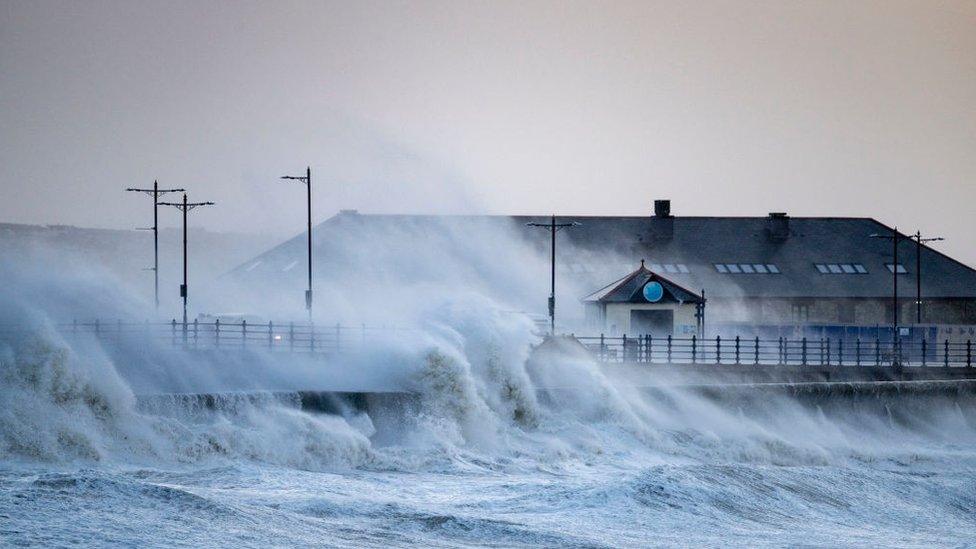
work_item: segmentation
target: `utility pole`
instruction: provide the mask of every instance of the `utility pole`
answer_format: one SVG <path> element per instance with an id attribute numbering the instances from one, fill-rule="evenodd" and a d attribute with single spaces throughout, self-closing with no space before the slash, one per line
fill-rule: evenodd
<path id="1" fill-rule="evenodd" d="M 312 210 L 311 193 L 312 185 L 311 172 L 310 167 L 307 167 L 305 176 L 282 176 L 281 179 L 286 180 L 295 180 L 305 183 L 307 190 L 307 268 L 308 286 L 305 295 L 305 300 L 310 325 L 312 321 L 312 306 L 313 300 L 312 277 Z"/>
<path id="2" fill-rule="evenodd" d="M 898 296 L 898 278 L 900 265 L 898 259 L 898 246 L 901 236 L 896 227 L 892 229 L 892 235 L 874 234 L 869 235 L 873 238 L 889 239 L 892 241 L 893 251 L 892 250 L 893 262 L 891 268 L 893 275 L 893 292 L 892 296 L 893 314 L 892 329 L 893 327 L 893 345 L 896 350 L 898 347 L 898 341 L 899 335 L 898 331 L 899 323 Z"/>
<path id="3" fill-rule="evenodd" d="M 922 324 L 922 306 L 921 273 L 921 261 L 920 256 L 923 243 L 938 241 L 943 241 L 944 237 L 938 237 L 922 238 L 920 231 L 917 231 L 915 235 L 916 245 L 916 324 Z"/>
<path id="4" fill-rule="evenodd" d="M 183 282 L 180 287 L 180 294 L 182 298 L 183 306 L 183 330 L 186 331 L 188 321 L 187 314 L 188 285 L 187 274 L 187 216 L 188 212 L 197 207 L 214 205 L 214 202 L 206 202 L 188 203 L 186 193 L 184 193 L 182 203 L 177 203 L 161 202 L 158 204 L 175 207 L 182 211 L 183 237 Z"/>
<path id="5" fill-rule="evenodd" d="M 556 224 L 556 215 L 552 215 L 550 223 L 539 223 L 531 222 L 526 224 L 527 226 L 544 228 L 550 231 L 551 237 L 551 289 L 548 301 L 548 309 L 550 320 L 550 335 L 554 337 L 555 331 L 555 276 L 556 238 L 556 233 L 564 228 L 581 225 L 577 222 Z"/>
<path id="6" fill-rule="evenodd" d="M 154 219 L 152 228 L 141 228 L 138 230 L 152 230 L 154 238 L 154 267 L 150 270 L 154 271 L 154 295 L 155 309 L 158 316 L 159 302 L 159 272 L 158 223 L 158 213 L 159 197 L 167 193 L 174 192 L 184 192 L 184 189 L 179 188 L 173 189 L 158 189 L 158 180 L 154 180 L 153 189 L 127 188 L 126 192 L 140 192 L 145 193 L 153 198 L 153 203 Z"/>

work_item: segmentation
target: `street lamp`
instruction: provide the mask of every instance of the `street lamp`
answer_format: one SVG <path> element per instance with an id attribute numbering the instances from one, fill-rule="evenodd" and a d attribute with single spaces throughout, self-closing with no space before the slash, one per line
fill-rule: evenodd
<path id="1" fill-rule="evenodd" d="M 893 252 L 893 257 L 891 269 L 893 276 L 893 292 L 892 296 L 893 314 L 892 329 L 893 327 L 893 350 L 897 351 L 899 346 L 898 344 L 899 340 L 898 325 L 899 320 L 898 299 L 898 277 L 899 273 L 898 250 L 899 240 L 902 238 L 895 226 L 892 230 L 892 235 L 874 234 L 869 235 L 873 238 L 888 239 L 892 240 Z M 900 365 L 900 357 L 896 356 L 895 359 Z"/>
<path id="2" fill-rule="evenodd" d="M 556 233 L 564 228 L 581 225 L 577 222 L 556 224 L 556 216 L 552 215 L 550 223 L 540 223 L 530 222 L 525 226 L 538 227 L 546 229 L 551 233 L 551 290 L 548 302 L 548 309 L 550 320 L 550 335 L 554 337 L 555 315 L 555 264 L 556 242 Z"/>
<path id="3" fill-rule="evenodd" d="M 154 271 L 154 293 L 155 309 L 158 315 L 159 303 L 159 271 L 158 267 L 159 259 L 158 236 L 158 213 L 159 197 L 166 193 L 175 192 L 184 192 L 185 190 L 180 188 L 176 189 L 158 189 L 158 181 L 154 181 L 153 189 L 126 188 L 126 192 L 141 192 L 152 196 L 154 209 L 154 219 L 152 228 L 142 228 L 139 230 L 152 230 L 154 238 L 154 267 L 148 270 Z"/>
<path id="4" fill-rule="evenodd" d="M 182 202 L 178 203 L 161 202 L 158 204 L 175 207 L 182 211 L 183 237 L 183 282 L 180 288 L 180 292 L 183 304 L 183 330 L 185 335 L 188 321 L 187 314 L 188 283 L 187 278 L 187 216 L 188 212 L 197 207 L 214 205 L 214 202 L 208 202 L 188 203 L 186 193 L 184 193 Z"/>
<path id="5" fill-rule="evenodd" d="M 922 244 L 930 242 L 943 241 L 944 237 L 937 237 L 923 238 L 918 230 L 914 236 L 916 241 L 916 310 L 917 313 L 916 324 L 922 324 L 921 268 L 921 259 L 920 259 Z"/>
<path id="6" fill-rule="evenodd" d="M 305 183 L 307 190 L 307 267 L 308 286 L 305 295 L 306 308 L 308 313 L 309 322 L 311 325 L 312 319 L 312 305 L 313 301 L 312 278 L 312 235 L 311 180 L 311 172 L 310 167 L 307 167 L 305 176 L 282 176 L 281 179 L 286 180 L 295 180 Z"/>

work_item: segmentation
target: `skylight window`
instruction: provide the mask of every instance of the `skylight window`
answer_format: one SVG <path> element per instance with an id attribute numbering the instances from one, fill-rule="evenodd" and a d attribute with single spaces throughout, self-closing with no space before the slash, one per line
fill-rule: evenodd
<path id="1" fill-rule="evenodd" d="M 818 263 L 814 265 L 818 272 L 822 274 L 867 274 L 868 272 L 866 268 L 861 264 L 857 263 L 826 264 Z"/>
<path id="2" fill-rule="evenodd" d="M 284 267 L 282 269 L 283 273 L 289 271 L 297 265 L 298 261 L 294 260 Z"/>
<path id="3" fill-rule="evenodd" d="M 681 273 L 688 273 L 690 272 L 688 267 L 684 264 L 677 264 L 678 271 Z"/>
<path id="4" fill-rule="evenodd" d="M 654 272 L 661 272 L 663 269 L 662 264 L 652 263 L 649 266 L 650 270 Z"/>
<path id="5" fill-rule="evenodd" d="M 781 274 L 779 268 L 773 264 L 754 264 L 750 263 L 732 264 L 726 264 L 713 264 L 717 272 L 725 274 Z"/>
<path id="6" fill-rule="evenodd" d="M 900 262 L 897 266 L 897 274 L 907 274 L 907 270 Z M 885 265 L 889 272 L 894 273 L 896 269 L 895 265 L 890 263 L 886 263 Z"/>
<path id="7" fill-rule="evenodd" d="M 664 268 L 666 272 L 671 273 L 677 273 L 678 271 L 677 267 L 673 264 L 664 264 Z"/>

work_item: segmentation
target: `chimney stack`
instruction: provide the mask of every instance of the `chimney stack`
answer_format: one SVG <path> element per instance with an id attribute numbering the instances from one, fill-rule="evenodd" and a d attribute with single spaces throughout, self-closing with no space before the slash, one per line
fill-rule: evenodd
<path id="1" fill-rule="evenodd" d="M 670 207 L 670 200 L 654 200 L 654 215 L 651 219 L 651 231 L 652 239 L 661 240 L 669 240 L 673 238 L 674 234 L 674 218 L 671 214 Z"/>
<path id="2" fill-rule="evenodd" d="M 770 212 L 767 218 L 767 229 L 769 236 L 772 240 L 785 240 L 789 238 L 790 234 L 790 227 L 789 216 L 784 212 Z"/>
<path id="3" fill-rule="evenodd" d="M 654 213 L 655 217 L 666 218 L 671 217 L 670 208 L 670 200 L 665 199 L 661 200 L 654 200 Z"/>

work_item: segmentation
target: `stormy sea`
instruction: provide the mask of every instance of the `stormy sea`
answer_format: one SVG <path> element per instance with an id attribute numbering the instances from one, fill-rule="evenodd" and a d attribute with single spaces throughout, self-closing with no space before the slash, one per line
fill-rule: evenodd
<path id="1" fill-rule="evenodd" d="M 229 391 L 210 399 L 160 392 L 151 398 L 156 350 L 128 354 L 101 350 L 97 343 L 70 339 L 44 323 L 0 342 L 0 546 L 153 546 L 500 547 L 807 546 L 971 546 L 976 543 L 976 426 L 972 402 L 957 398 L 902 396 L 860 400 L 803 400 L 766 396 L 723 402 L 673 390 L 650 394 L 616 382 L 596 365 L 575 357 L 535 364 L 528 360 L 535 337 L 527 327 L 461 308 L 451 313 L 410 348 L 373 349 L 354 364 L 329 363 L 324 368 L 387 372 L 406 393 L 332 413 L 303 408 L 297 391 Z M 187 367 L 182 377 L 222 366 L 198 364 Z"/>

